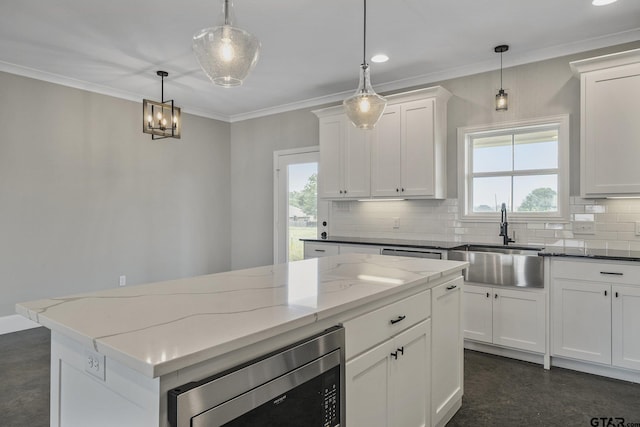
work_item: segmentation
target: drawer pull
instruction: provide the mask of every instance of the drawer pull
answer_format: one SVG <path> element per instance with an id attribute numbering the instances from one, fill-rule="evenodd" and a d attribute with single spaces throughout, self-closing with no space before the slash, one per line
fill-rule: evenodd
<path id="1" fill-rule="evenodd" d="M 318 252 L 323 252 L 323 253 L 327 251 L 323 249 L 316 249 L 313 251 Z"/>
<path id="2" fill-rule="evenodd" d="M 397 352 L 391 352 L 390 354 L 393 358 L 397 360 L 398 356 Z"/>
<path id="3" fill-rule="evenodd" d="M 451 285 L 446 288 L 448 290 L 452 290 L 458 287 L 456 286 L 458 285 Z"/>
<path id="4" fill-rule="evenodd" d="M 398 352 L 403 355 L 404 353 L 404 347 L 400 347 L 397 349 L 397 353 Z"/>
<path id="5" fill-rule="evenodd" d="M 400 322 L 406 318 L 406 316 L 405 315 L 401 315 L 394 319 L 390 320 L 390 322 L 392 325 Z"/>
<path id="6" fill-rule="evenodd" d="M 606 275 L 610 275 L 623 276 L 623 273 L 617 272 L 611 272 L 601 271 L 600 274 Z"/>

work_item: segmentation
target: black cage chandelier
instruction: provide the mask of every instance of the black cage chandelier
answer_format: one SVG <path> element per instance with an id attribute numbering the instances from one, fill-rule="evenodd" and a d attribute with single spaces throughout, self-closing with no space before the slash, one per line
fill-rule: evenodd
<path id="1" fill-rule="evenodd" d="M 174 100 L 164 100 L 164 78 L 168 76 L 168 72 L 164 71 L 157 71 L 157 75 L 161 77 L 161 100 L 160 102 L 143 99 L 143 132 L 152 135 L 152 140 L 171 138 L 181 139 L 181 109 L 174 106 Z"/>

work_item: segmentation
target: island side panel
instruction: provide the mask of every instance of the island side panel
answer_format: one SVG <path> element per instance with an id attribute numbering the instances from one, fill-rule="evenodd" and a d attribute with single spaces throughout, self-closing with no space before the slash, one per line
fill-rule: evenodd
<path id="1" fill-rule="evenodd" d="M 104 381 L 88 372 L 88 357 L 82 344 L 62 334 L 52 331 L 51 342 L 51 378 L 50 423 L 52 427 L 86 426 L 99 427 L 117 426 L 156 427 L 160 425 L 159 391 L 160 385 L 160 378 L 148 378 L 112 359 L 98 359 L 100 363 L 104 360 Z"/>

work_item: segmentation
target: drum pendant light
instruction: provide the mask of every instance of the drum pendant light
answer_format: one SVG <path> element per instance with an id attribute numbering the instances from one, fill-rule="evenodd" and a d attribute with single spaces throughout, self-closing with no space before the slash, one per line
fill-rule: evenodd
<path id="1" fill-rule="evenodd" d="M 369 66 L 366 61 L 366 0 L 364 0 L 364 29 L 363 60 L 361 66 L 359 84 L 355 94 L 343 101 L 343 105 L 346 113 L 351 121 L 357 128 L 364 129 L 373 129 L 376 124 L 383 113 L 386 105 L 386 99 L 375 93 L 371 85 Z"/>
<path id="2" fill-rule="evenodd" d="M 502 58 L 502 54 L 507 51 L 508 51 L 509 47 L 508 45 L 499 45 L 494 48 L 495 53 L 500 53 L 501 62 L 500 69 L 500 88 L 495 98 L 495 105 L 496 111 L 508 111 L 508 95 L 502 87 L 502 77 L 503 71 Z"/>
<path id="3" fill-rule="evenodd" d="M 260 46 L 260 42 L 255 36 L 244 30 L 233 26 L 231 11 L 232 3 L 228 0 L 223 0 L 223 24 L 216 27 L 206 28 L 193 35 L 193 51 L 201 67 L 214 84 L 225 87 L 240 86 L 258 61 Z"/>

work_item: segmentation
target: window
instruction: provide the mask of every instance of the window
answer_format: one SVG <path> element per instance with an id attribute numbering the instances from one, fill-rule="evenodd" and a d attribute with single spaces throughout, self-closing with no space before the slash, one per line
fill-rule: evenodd
<path id="1" fill-rule="evenodd" d="M 459 170 L 463 173 L 460 179 L 459 195 L 463 212 L 462 219 L 475 220 L 494 220 L 504 202 L 512 219 L 530 220 L 541 219 L 547 220 L 554 219 L 561 220 L 568 219 L 568 178 L 569 116 L 561 116 L 494 125 L 458 128 L 459 150 Z"/>

